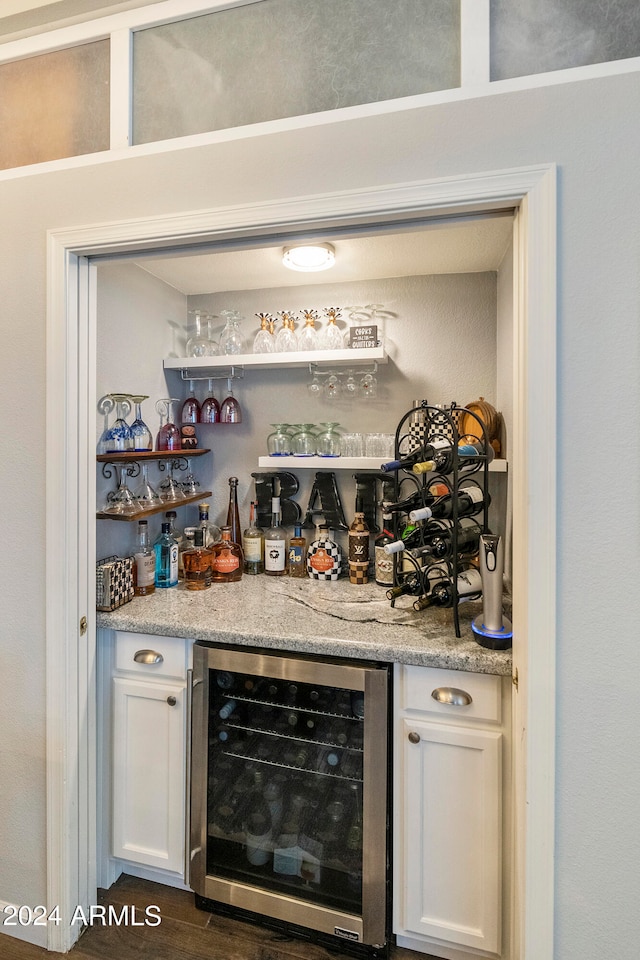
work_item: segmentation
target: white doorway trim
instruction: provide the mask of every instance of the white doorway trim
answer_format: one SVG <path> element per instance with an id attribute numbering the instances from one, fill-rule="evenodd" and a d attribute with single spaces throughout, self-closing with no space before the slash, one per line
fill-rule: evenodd
<path id="1" fill-rule="evenodd" d="M 69 923 L 77 904 L 87 907 L 95 901 L 95 609 L 93 574 L 95 497 L 94 451 L 95 285 L 91 256 L 115 256 L 210 242 L 226 238 L 357 223 L 372 224 L 394 220 L 516 207 L 514 283 L 514 439 L 510 461 L 514 518 L 514 671 L 518 670 L 519 688 L 515 700 L 514 754 L 516 778 L 515 835 L 518 921 L 513 932 L 512 960 L 553 960 L 553 887 L 556 598 L 555 594 L 556 384 L 556 172 L 553 164 L 526 168 L 208 210 L 173 216 L 86 226 L 48 233 L 47 394 L 47 836 L 49 904 L 59 904 L 62 923 L 49 925 L 49 950 L 68 951 L 80 931 Z M 81 617 L 87 616 L 89 633 L 80 636 Z"/>

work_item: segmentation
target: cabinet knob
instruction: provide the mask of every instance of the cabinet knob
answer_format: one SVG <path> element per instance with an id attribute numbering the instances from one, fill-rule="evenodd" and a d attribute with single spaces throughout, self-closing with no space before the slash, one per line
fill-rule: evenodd
<path id="1" fill-rule="evenodd" d="M 151 649 L 143 649 L 137 651 L 134 655 L 134 661 L 138 663 L 147 664 L 157 664 L 163 662 L 163 655 Z"/>
<path id="2" fill-rule="evenodd" d="M 177 700 L 175 696 L 171 695 L 167 697 L 167 701 L 166 701 L 169 706 L 175 706 L 177 702 Z"/>
<path id="3" fill-rule="evenodd" d="M 420 734 L 414 731 L 411 731 L 408 735 L 408 739 L 412 744 L 416 744 L 420 742 Z"/>
<path id="4" fill-rule="evenodd" d="M 463 690 L 450 687 L 441 687 L 433 690 L 431 695 L 433 699 L 440 703 L 455 706 L 469 706 L 472 702 L 472 698 L 470 694 Z"/>

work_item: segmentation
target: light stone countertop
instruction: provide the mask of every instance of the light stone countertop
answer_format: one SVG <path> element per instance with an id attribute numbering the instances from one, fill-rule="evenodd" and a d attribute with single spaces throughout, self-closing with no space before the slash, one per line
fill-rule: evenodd
<path id="1" fill-rule="evenodd" d="M 193 639 L 325 656 L 417 665 L 496 675 L 511 675 L 512 665 L 511 651 L 492 651 L 479 645 L 472 635 L 471 621 L 482 609 L 480 601 L 464 603 L 460 606 L 461 639 L 456 639 L 451 609 L 435 609 L 416 612 L 411 607 L 412 598 L 401 597 L 392 609 L 383 589 L 374 583 L 356 586 L 345 579 L 334 583 L 263 576 L 245 576 L 237 583 L 215 584 L 205 591 L 188 591 L 181 582 L 177 588 L 156 590 L 151 596 L 136 598 L 113 612 L 97 612 L 97 626 L 101 628 L 165 636 L 179 636 Z"/>

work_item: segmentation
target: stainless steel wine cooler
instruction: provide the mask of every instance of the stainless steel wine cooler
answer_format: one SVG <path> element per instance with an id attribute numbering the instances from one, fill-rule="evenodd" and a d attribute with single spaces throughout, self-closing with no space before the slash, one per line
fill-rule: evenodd
<path id="1" fill-rule="evenodd" d="M 194 646 L 191 755 L 190 884 L 201 907 L 264 918 L 289 930 L 307 931 L 311 937 L 375 954 L 387 948 L 388 908 L 388 666 L 222 648 L 198 642 Z"/>

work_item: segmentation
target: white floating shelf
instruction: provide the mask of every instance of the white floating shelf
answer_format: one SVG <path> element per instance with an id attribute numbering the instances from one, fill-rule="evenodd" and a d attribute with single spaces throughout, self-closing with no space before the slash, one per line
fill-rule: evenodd
<path id="1" fill-rule="evenodd" d="M 264 354 L 244 354 L 194 358 L 167 358 L 163 361 L 164 369 L 188 371 L 205 375 L 207 370 L 228 369 L 232 367 L 242 367 L 260 369 L 294 367 L 306 367 L 310 364 L 324 364 L 328 366 L 356 366 L 373 363 L 384 364 L 389 362 L 383 346 L 373 348 L 311 351 Z"/>
<path id="2" fill-rule="evenodd" d="M 323 457 L 315 456 L 311 457 L 295 456 L 261 456 L 258 460 L 258 467 L 277 469 L 358 470 L 379 470 L 383 459 L 376 457 Z M 507 473 L 507 461 L 494 459 L 489 465 L 489 472 Z"/>

